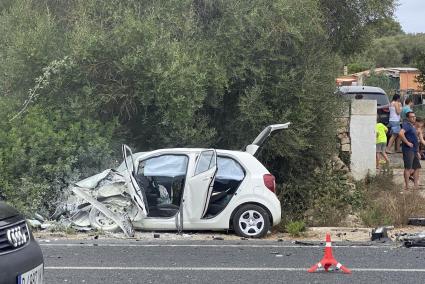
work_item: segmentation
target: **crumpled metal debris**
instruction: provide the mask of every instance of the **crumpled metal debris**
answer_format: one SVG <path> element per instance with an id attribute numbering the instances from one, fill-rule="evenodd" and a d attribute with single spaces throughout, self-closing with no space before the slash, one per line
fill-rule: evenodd
<path id="1" fill-rule="evenodd" d="M 33 219 L 28 219 L 26 220 L 28 224 L 29 224 L 31 228 L 40 228 L 42 224 L 39 220 Z"/>
<path id="2" fill-rule="evenodd" d="M 388 236 L 388 230 L 390 230 L 394 229 L 394 226 L 381 226 L 372 230 L 371 237 L 371 241 L 392 242 L 391 241 L 391 240 Z"/>
<path id="3" fill-rule="evenodd" d="M 410 217 L 412 218 L 408 218 L 408 225 L 419 226 L 425 226 L 425 218 L 423 217 Z"/>
<path id="4" fill-rule="evenodd" d="M 121 229 L 127 237 L 134 237 L 134 231 L 132 222 L 138 220 L 142 217 L 137 208 L 132 202 L 128 191 L 127 184 L 128 180 L 126 174 L 112 169 L 109 169 L 78 182 L 69 188 L 68 196 L 64 202 L 57 206 L 56 211 L 51 218 L 55 222 L 65 227 L 71 227 L 78 231 L 86 231 L 94 229 L 100 229 L 113 232 Z M 48 228 L 50 225 L 42 226 Z"/>
<path id="5" fill-rule="evenodd" d="M 423 232 L 407 234 L 407 233 L 397 235 L 396 240 L 402 242 L 405 247 L 425 247 L 425 231 Z"/>

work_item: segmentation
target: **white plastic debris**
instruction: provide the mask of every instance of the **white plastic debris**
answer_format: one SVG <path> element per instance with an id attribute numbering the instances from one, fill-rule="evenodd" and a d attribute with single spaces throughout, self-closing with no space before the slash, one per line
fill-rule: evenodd
<path id="1" fill-rule="evenodd" d="M 42 224 L 41 223 L 41 222 L 35 219 L 27 219 L 27 223 L 31 226 L 29 227 L 36 228 L 40 228 Z"/>

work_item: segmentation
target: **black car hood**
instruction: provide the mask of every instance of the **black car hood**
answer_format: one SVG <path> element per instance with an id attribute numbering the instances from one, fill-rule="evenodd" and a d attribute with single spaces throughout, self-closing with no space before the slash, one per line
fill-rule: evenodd
<path id="1" fill-rule="evenodd" d="M 1 220 L 12 217 L 20 214 L 19 213 L 19 212 L 10 206 L 5 203 L 1 201 L 0 202 L 0 220 Z"/>

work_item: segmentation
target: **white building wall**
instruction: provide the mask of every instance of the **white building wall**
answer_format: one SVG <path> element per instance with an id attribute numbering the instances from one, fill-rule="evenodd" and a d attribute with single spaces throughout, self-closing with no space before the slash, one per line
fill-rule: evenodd
<path id="1" fill-rule="evenodd" d="M 353 100 L 351 107 L 350 132 L 351 144 L 351 163 L 350 167 L 354 180 L 363 180 L 368 174 L 374 176 L 376 173 L 376 162 L 375 158 L 376 152 L 376 137 L 375 128 L 377 116 L 377 106 L 375 100 Z"/>

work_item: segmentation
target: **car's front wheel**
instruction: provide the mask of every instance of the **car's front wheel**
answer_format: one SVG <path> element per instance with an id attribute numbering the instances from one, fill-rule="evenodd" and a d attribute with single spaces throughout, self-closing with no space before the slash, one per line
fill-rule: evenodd
<path id="1" fill-rule="evenodd" d="M 105 215 L 98 209 L 94 207 L 92 207 L 89 214 L 89 220 L 91 225 L 94 229 L 106 231 L 111 232 L 117 231 L 119 229 L 119 225 L 115 223 L 112 219 L 109 218 Z M 105 206 L 109 209 L 112 209 L 111 206 Z"/>
<path id="2" fill-rule="evenodd" d="M 266 210 L 261 207 L 257 205 L 251 204 L 247 204 L 239 208 L 234 215 L 233 220 L 233 227 L 235 231 L 238 235 L 243 237 L 260 238 L 266 235 L 270 228 L 270 220 L 269 215 Z"/>

